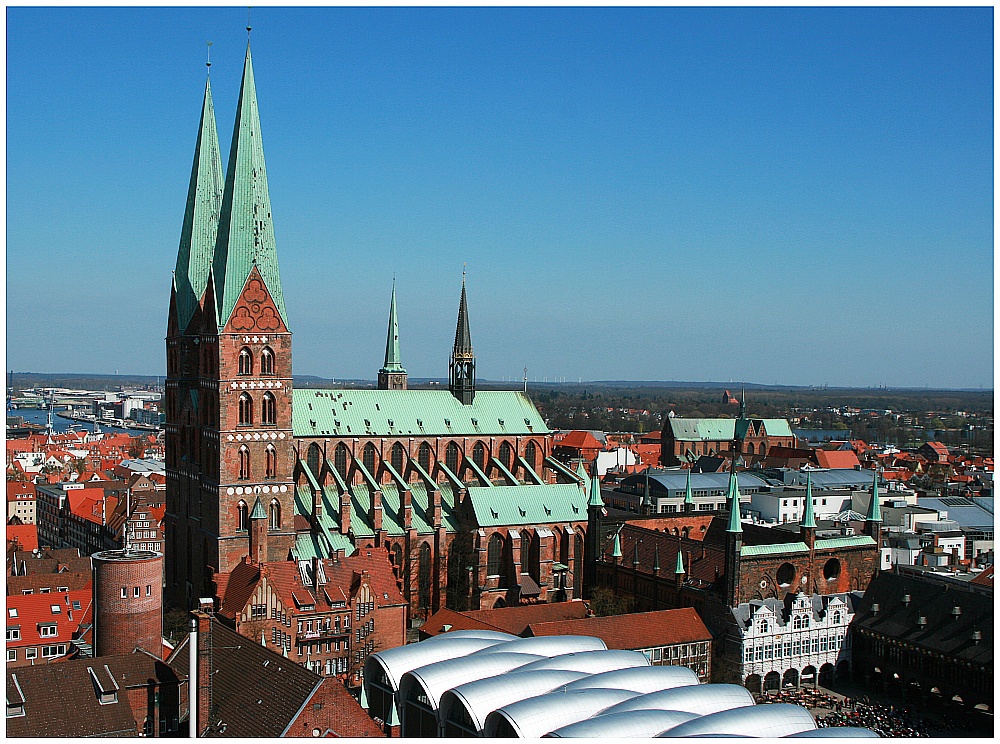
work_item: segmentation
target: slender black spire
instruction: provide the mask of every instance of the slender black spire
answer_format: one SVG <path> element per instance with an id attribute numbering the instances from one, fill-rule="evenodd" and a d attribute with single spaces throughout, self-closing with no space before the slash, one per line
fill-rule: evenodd
<path id="1" fill-rule="evenodd" d="M 460 306 L 454 346 L 449 367 L 449 388 L 453 395 L 464 405 L 471 405 L 475 395 L 475 358 L 472 347 L 468 316 L 465 281 L 465 275 L 463 270 L 463 279 Z"/>

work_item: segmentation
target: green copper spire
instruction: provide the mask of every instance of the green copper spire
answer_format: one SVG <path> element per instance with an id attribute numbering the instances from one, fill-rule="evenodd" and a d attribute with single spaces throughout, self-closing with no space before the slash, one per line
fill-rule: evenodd
<path id="1" fill-rule="evenodd" d="M 618 532 L 616 532 L 613 539 L 613 547 L 612 558 L 621 558 L 622 554 L 620 536 Z"/>
<path id="2" fill-rule="evenodd" d="M 406 371 L 402 366 L 400 360 L 399 338 L 395 294 L 395 282 L 393 281 L 391 297 L 388 331 L 384 364 L 381 372 L 388 373 L 393 372 L 402 373 Z"/>
<path id="3" fill-rule="evenodd" d="M 463 279 L 458 319 L 454 346 L 453 351 L 454 355 L 458 357 L 471 356 L 473 352 L 469 327 L 465 280 L 463 273 Z"/>
<path id="4" fill-rule="evenodd" d="M 596 464 L 595 462 L 594 472 L 590 480 L 590 494 L 588 503 L 588 507 L 593 507 L 604 508 L 604 503 L 602 497 L 601 497 L 599 477 L 596 471 Z"/>
<path id="5" fill-rule="evenodd" d="M 676 563 L 675 574 L 684 574 L 686 573 L 683 561 L 682 551 L 678 550 Z"/>
<path id="6" fill-rule="evenodd" d="M 633 550 L 633 560 L 632 562 L 634 567 L 638 567 L 640 563 L 639 555 L 638 550 L 638 543 L 635 543 Z"/>
<path id="7" fill-rule="evenodd" d="M 249 520 L 267 519 L 267 515 L 261 503 L 259 496 L 256 500 L 253 508 L 249 516 Z"/>
<path id="8" fill-rule="evenodd" d="M 691 482 L 691 471 L 692 470 L 688 469 L 686 483 L 685 494 L 683 503 L 686 505 L 693 505 L 693 496 Z"/>
<path id="9" fill-rule="evenodd" d="M 740 517 L 740 499 L 737 476 L 735 470 L 731 470 L 729 489 L 727 497 L 729 505 L 729 520 L 727 528 L 727 532 L 734 533 L 742 533 Z"/>
<path id="10" fill-rule="evenodd" d="M 176 308 L 179 331 L 184 332 L 205 292 L 211 268 L 217 235 L 223 188 L 223 176 L 210 82 L 206 80 L 203 103 L 174 277 L 176 292 Z"/>
<path id="11" fill-rule="evenodd" d="M 653 565 L 652 568 L 654 572 L 660 572 L 661 568 L 658 549 L 658 545 L 654 545 Z"/>
<path id="12" fill-rule="evenodd" d="M 883 522 L 882 518 L 879 500 L 879 473 L 877 469 L 874 472 L 871 498 L 867 514 L 865 520 L 871 522 Z"/>
<path id="13" fill-rule="evenodd" d="M 229 320 L 252 269 L 256 266 L 283 322 L 288 326 L 280 280 L 262 142 L 250 48 L 248 44 L 227 172 L 213 266 L 219 327 L 223 328 Z"/>
<path id="14" fill-rule="evenodd" d="M 581 483 L 585 484 L 588 483 L 588 477 L 585 469 L 583 465 L 583 460 L 581 459 L 578 464 L 576 471 L 576 475 L 581 478 Z"/>
<path id="15" fill-rule="evenodd" d="M 816 523 L 814 515 L 812 490 L 811 481 L 811 473 L 807 473 L 807 482 L 805 498 L 805 504 L 802 521 L 800 526 L 806 528 L 816 528 Z"/>

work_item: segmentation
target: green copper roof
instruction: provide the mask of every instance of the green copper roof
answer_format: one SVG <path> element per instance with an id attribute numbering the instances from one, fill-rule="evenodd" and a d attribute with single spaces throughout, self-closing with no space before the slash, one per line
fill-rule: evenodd
<path id="1" fill-rule="evenodd" d="M 878 522 L 882 522 L 882 517 L 880 508 L 878 483 L 879 477 L 877 468 L 874 472 L 872 489 L 870 502 L 866 517 L 866 521 Z"/>
<path id="2" fill-rule="evenodd" d="M 473 351 L 469 326 L 465 283 L 465 279 L 463 275 L 462 289 L 458 320 L 456 330 L 455 342 L 453 351 L 455 355 L 472 355 Z"/>
<path id="3" fill-rule="evenodd" d="M 742 528 L 740 518 L 740 500 L 737 476 L 735 470 L 731 472 L 730 479 L 729 490 L 727 496 L 727 500 L 729 511 L 729 519 L 726 531 L 732 533 L 742 533 Z"/>
<path id="4" fill-rule="evenodd" d="M 174 277 L 176 289 L 176 307 L 179 330 L 183 332 L 187 327 L 206 289 L 213 258 L 223 191 L 223 177 L 214 110 L 209 81 L 206 81 L 203 103 Z"/>
<path id="5" fill-rule="evenodd" d="M 525 393 L 518 391 L 484 391 L 477 394 L 472 404 L 464 406 L 447 390 L 342 390 L 294 389 L 293 394 L 293 429 L 295 437 L 328 436 L 372 437 L 437 436 L 485 437 L 489 436 L 547 434 L 549 430 L 535 407 Z"/>
<path id="6" fill-rule="evenodd" d="M 788 555 L 806 553 L 810 552 L 808 546 L 802 542 L 793 542 L 791 543 L 771 544 L 747 546 L 741 546 L 740 551 L 740 557 L 757 557 L 775 555 Z M 817 541 L 815 546 L 820 547 L 820 541 Z"/>
<path id="7" fill-rule="evenodd" d="M 686 574 L 685 567 L 683 561 L 682 551 L 678 550 L 675 570 L 675 574 Z"/>
<path id="8" fill-rule="evenodd" d="M 811 480 L 811 473 L 807 473 L 807 481 L 805 499 L 805 504 L 801 526 L 805 528 L 816 528 L 816 523 L 814 514 L 812 489 Z"/>
<path id="9" fill-rule="evenodd" d="M 398 329 L 395 294 L 395 286 L 393 281 L 391 297 L 388 331 L 384 364 L 381 372 L 397 372 L 402 373 L 406 370 L 401 366 Z"/>
<path id="10" fill-rule="evenodd" d="M 679 418 L 681 417 L 668 418 L 668 422 L 675 440 L 682 441 L 729 441 L 734 438 L 738 419 Z M 786 419 L 743 419 L 744 422 L 762 422 L 768 435 L 788 437 L 793 436 Z"/>
<path id="11" fill-rule="evenodd" d="M 693 496 L 691 482 L 691 470 L 688 468 L 686 482 L 684 499 L 683 504 L 693 504 Z"/>
<path id="12" fill-rule="evenodd" d="M 249 520 L 267 519 L 267 515 L 261 503 L 259 496 L 258 497 L 249 516 Z"/>
<path id="13" fill-rule="evenodd" d="M 617 531 L 614 536 L 613 545 L 612 558 L 622 558 L 621 544 L 620 537 Z"/>
<path id="14" fill-rule="evenodd" d="M 469 487 L 468 492 L 478 525 L 485 527 L 500 525 L 515 526 L 586 521 L 587 509 L 583 494 L 579 486 L 575 484 L 547 484 L 543 485 Z"/>
<path id="15" fill-rule="evenodd" d="M 852 536 L 824 539 L 815 541 L 815 545 L 816 549 L 825 549 L 855 547 L 870 547 L 876 545 L 875 539 L 867 535 L 860 536 Z"/>
<path id="16" fill-rule="evenodd" d="M 256 265 L 284 323 L 288 325 L 281 287 L 272 219 L 250 49 L 248 44 L 222 202 L 221 213 L 213 265 L 216 299 L 220 329 L 227 323 L 252 269 Z"/>

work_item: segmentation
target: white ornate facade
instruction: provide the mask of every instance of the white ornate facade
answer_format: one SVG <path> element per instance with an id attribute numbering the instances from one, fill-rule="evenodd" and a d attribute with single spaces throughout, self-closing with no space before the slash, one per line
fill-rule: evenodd
<path id="1" fill-rule="evenodd" d="M 854 616 L 854 607 L 863 593 L 852 592 L 833 595 L 787 595 L 784 601 L 772 599 L 741 604 L 732 610 L 741 638 L 741 679 L 746 687 L 753 692 L 805 685 L 825 684 L 833 681 L 835 676 L 846 677 L 850 669 L 851 659 L 848 627 Z"/>

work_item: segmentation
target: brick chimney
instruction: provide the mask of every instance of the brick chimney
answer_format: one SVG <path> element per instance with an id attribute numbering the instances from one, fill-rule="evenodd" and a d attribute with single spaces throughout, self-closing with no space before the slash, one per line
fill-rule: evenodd
<path id="1" fill-rule="evenodd" d="M 189 716 L 195 721 L 195 736 L 201 736 L 209 724 L 208 716 L 211 704 L 211 678 L 210 659 L 213 607 L 211 599 L 201 598 L 199 602 L 199 609 L 191 612 L 192 624 L 190 640 L 194 645 L 188 649 L 191 655 L 190 671 L 195 678 L 193 691 L 189 689 L 188 701 L 194 715 Z"/>

